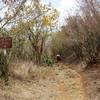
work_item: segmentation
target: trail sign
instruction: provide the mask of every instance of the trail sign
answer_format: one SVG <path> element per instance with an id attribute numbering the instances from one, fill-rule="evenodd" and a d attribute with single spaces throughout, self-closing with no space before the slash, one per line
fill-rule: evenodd
<path id="1" fill-rule="evenodd" d="M 3 67 L 2 76 L 4 76 L 5 80 L 5 85 L 9 84 L 8 83 L 8 68 L 7 55 L 7 48 L 11 48 L 12 46 L 12 38 L 10 37 L 0 37 L 0 48 L 2 48 L 3 49 L 4 57 L 5 58 L 1 57 L 0 58 L 1 59 L 3 59 L 3 64 L 4 62 Z"/>
<path id="2" fill-rule="evenodd" d="M 7 49 L 7 48 L 11 48 L 12 46 L 12 38 L 10 37 L 0 37 L 0 48 Z"/>

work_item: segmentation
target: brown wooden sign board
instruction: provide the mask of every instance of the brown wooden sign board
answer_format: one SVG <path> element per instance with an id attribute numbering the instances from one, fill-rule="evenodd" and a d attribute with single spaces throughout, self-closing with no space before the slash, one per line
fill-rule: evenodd
<path id="1" fill-rule="evenodd" d="M 10 37 L 0 37 L 0 48 L 4 48 L 4 49 L 8 48 L 12 48 L 12 38 Z"/>

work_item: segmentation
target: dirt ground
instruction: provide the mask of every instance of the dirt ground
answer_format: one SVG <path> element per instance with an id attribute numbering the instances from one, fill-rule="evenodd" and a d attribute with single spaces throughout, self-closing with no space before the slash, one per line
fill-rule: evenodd
<path id="1" fill-rule="evenodd" d="M 100 75 L 100 68 L 98 67 L 97 69 L 93 70 L 93 69 L 85 71 L 82 71 L 79 64 L 77 65 L 65 65 L 61 64 L 59 65 L 55 65 L 52 67 L 34 67 L 34 70 L 30 71 L 32 72 L 29 72 L 31 77 L 23 80 L 22 78 L 19 78 L 19 76 L 15 78 L 10 77 L 9 80 L 9 84 L 8 86 L 4 86 L 4 84 L 3 80 L 0 80 L 0 100 L 100 100 L 100 87 L 99 77 Z M 21 71 L 20 74 L 22 74 Z M 30 70 L 26 70 L 28 71 Z"/>
<path id="2" fill-rule="evenodd" d="M 83 74 L 85 79 L 84 80 L 84 84 L 86 87 L 88 97 L 89 95 L 90 100 L 100 100 L 100 65 L 96 65 L 96 66 L 90 69 L 84 71 Z"/>
<path id="3" fill-rule="evenodd" d="M 91 68 L 84 70 L 85 69 L 81 67 L 84 67 L 80 64 L 74 65 L 76 64 L 73 64 L 69 65 L 70 68 L 77 71 L 83 78 L 83 83 L 86 90 L 86 93 L 88 97 L 88 100 L 100 100 L 100 64 L 95 65 L 91 66 Z"/>

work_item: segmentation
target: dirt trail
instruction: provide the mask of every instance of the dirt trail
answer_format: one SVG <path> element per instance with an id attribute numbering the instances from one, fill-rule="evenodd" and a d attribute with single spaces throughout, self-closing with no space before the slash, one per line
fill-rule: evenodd
<path id="1" fill-rule="evenodd" d="M 63 69 L 56 67 L 54 68 L 52 68 L 52 70 L 53 74 L 48 76 L 47 78 L 41 79 L 41 78 L 34 81 L 35 80 L 31 81 L 33 80 L 27 81 L 22 81 L 10 79 L 10 85 L 4 88 L 0 89 L 0 100 L 88 100 L 86 96 L 84 87 L 83 85 L 81 76 L 76 72 L 75 71 L 68 68 L 69 69 Z M 44 69 L 47 70 L 47 69 L 48 68 Z"/>

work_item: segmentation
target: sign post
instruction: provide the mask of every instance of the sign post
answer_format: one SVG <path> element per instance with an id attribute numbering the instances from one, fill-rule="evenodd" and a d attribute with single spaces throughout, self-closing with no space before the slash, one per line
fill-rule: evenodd
<path id="1" fill-rule="evenodd" d="M 0 76 L 4 76 L 6 84 L 9 84 L 7 83 L 8 81 L 8 68 L 7 55 L 7 50 L 11 48 L 12 46 L 12 38 L 10 37 L 0 37 L 0 47 L 3 51 L 3 56 L 1 56 L 0 60 L 2 64 L 2 68 L 1 69 L 2 75 Z"/>
<path id="2" fill-rule="evenodd" d="M 3 51 L 5 57 L 7 54 L 7 50 L 5 49 Z"/>

